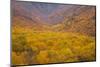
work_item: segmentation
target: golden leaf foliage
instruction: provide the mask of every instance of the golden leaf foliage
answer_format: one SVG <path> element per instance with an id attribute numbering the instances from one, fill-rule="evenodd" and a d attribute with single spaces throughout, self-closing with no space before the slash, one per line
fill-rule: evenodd
<path id="1" fill-rule="evenodd" d="M 12 46 L 13 46 L 12 58 L 13 64 L 40 64 L 51 63 L 68 62 L 89 61 L 94 61 L 95 59 L 95 38 L 93 37 L 88 36 L 79 34 L 80 33 L 75 33 L 59 32 L 28 32 L 30 31 L 23 33 L 25 34 L 22 34 L 16 30 L 16 31 L 13 32 L 13 37 L 12 35 L 13 42 Z M 23 54 L 26 52 L 28 54 Z M 16 33 L 18 34 L 15 34 Z"/>

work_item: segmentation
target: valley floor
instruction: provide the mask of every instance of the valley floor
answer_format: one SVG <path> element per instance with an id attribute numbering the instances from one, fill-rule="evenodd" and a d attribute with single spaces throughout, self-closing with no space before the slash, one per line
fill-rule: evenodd
<path id="1" fill-rule="evenodd" d="M 65 32 L 67 33 L 57 32 L 32 32 L 30 33 L 13 33 L 12 36 L 12 64 L 17 65 L 17 64 L 19 65 L 36 64 L 41 64 L 54 63 L 71 62 L 89 61 L 93 61 L 97 60 L 94 58 L 96 57 L 95 52 L 95 38 L 90 36 L 83 35 L 76 33 L 71 33 Z"/>

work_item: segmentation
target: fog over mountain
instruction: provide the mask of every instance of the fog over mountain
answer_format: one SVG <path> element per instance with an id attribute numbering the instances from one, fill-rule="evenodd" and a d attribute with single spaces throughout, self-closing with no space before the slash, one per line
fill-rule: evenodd
<path id="1" fill-rule="evenodd" d="M 95 16 L 96 18 L 95 14 L 96 10 L 95 12 L 95 6 L 78 5 L 62 4 L 54 4 L 48 3 L 32 2 L 23 2 L 13 1 L 12 6 L 13 4 L 12 8 L 13 14 L 12 13 L 14 20 L 13 18 L 13 23 L 11 23 L 15 26 L 18 26 L 28 28 L 35 28 L 36 26 L 37 30 L 42 30 L 40 29 L 45 30 L 45 29 L 48 30 L 59 31 L 68 32 L 66 31 L 75 32 L 81 32 L 82 34 L 86 33 L 85 34 L 94 36 L 95 34 Z"/>

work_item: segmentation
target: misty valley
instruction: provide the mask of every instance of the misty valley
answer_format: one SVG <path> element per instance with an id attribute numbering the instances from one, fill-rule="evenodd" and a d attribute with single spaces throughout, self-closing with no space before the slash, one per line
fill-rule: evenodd
<path id="1" fill-rule="evenodd" d="M 95 44 L 96 34 L 96 21 L 95 6 L 82 5 L 58 4 L 45 3 L 35 2 L 23 2 L 13 1 L 12 4 L 13 5 L 12 8 L 13 13 L 12 20 L 12 64 L 15 65 L 19 65 L 38 64 L 43 64 L 56 63 L 75 62 L 96 61 L 96 54 L 95 52 L 96 48 Z"/>

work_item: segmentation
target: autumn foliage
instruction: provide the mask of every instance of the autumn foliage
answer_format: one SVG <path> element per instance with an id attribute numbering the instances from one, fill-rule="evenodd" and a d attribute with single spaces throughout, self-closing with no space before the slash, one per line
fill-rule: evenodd
<path id="1" fill-rule="evenodd" d="M 77 5 L 70 5 L 52 4 L 44 3 L 32 2 L 34 3 L 28 2 L 14 2 L 16 1 L 12 2 L 12 12 L 13 10 L 12 19 L 12 64 L 14 65 L 18 65 L 37 64 L 41 64 L 56 63 L 75 62 L 94 61 L 96 60 L 96 38 L 96 16 L 95 11 L 96 13 L 95 6 Z"/>
<path id="2" fill-rule="evenodd" d="M 91 61 L 95 60 L 95 39 L 96 38 L 92 37 L 81 35 L 77 33 L 76 34 L 74 33 L 70 33 L 54 32 L 34 32 L 28 33 L 28 32 L 24 34 L 20 33 L 16 34 L 13 34 L 13 41 L 12 45 L 13 50 L 12 55 L 13 60 L 13 64 L 41 64 L 52 63 L 69 62 L 74 62 L 78 61 L 76 62 L 83 61 Z"/>

